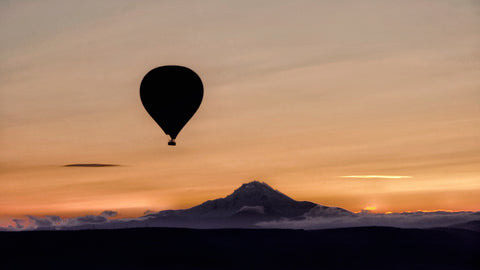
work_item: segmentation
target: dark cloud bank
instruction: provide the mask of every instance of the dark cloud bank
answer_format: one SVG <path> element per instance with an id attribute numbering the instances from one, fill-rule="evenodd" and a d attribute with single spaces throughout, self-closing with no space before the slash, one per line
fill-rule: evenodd
<path id="1" fill-rule="evenodd" d="M 26 219 L 12 219 L 16 226 L 9 226 L 5 228 L 0 227 L 0 231 L 21 230 L 51 230 L 74 229 L 96 229 L 95 225 L 101 224 L 106 225 L 112 220 L 108 219 L 117 216 L 118 212 L 110 210 L 106 210 L 98 215 L 88 215 L 70 218 L 63 218 L 59 216 L 53 215 L 40 216 L 26 215 Z"/>
<path id="2" fill-rule="evenodd" d="M 62 166 L 65 167 L 113 167 L 120 166 L 122 165 L 114 164 L 110 164 L 92 163 L 87 163 L 83 164 L 67 164 Z"/>
<path id="3" fill-rule="evenodd" d="M 321 229 L 372 226 L 385 226 L 401 228 L 429 228 L 453 226 L 466 223 L 473 221 L 480 220 L 480 212 L 449 212 L 440 211 L 436 212 L 409 212 L 385 214 L 378 214 L 365 212 L 341 216 L 319 216 L 305 215 L 299 218 L 284 218 L 276 220 L 256 222 L 252 225 L 261 228 L 302 229 L 310 230 Z M 12 219 L 16 226 L 10 226 L 1 230 L 61 230 L 94 229 L 111 229 L 141 227 L 162 227 L 162 222 L 158 220 L 158 214 L 149 212 L 146 216 L 136 218 L 118 219 L 111 220 L 119 213 L 109 210 L 105 210 L 99 215 L 88 215 L 71 218 L 62 218 L 58 216 L 36 216 L 28 215 L 26 219 Z M 184 227 L 186 223 L 182 223 L 180 227 Z M 191 227 L 195 227 L 194 220 Z M 171 222 L 168 226 L 172 226 Z"/>
<path id="4" fill-rule="evenodd" d="M 312 216 L 299 220 L 294 220 L 288 219 L 264 222 L 257 223 L 258 227 L 269 228 L 308 229 L 309 230 L 317 229 L 338 228 L 369 226 L 385 226 L 401 228 L 427 228 L 453 226 L 459 224 L 466 223 L 471 221 L 480 220 L 480 212 L 446 212 L 442 211 L 434 212 L 409 212 L 385 214 L 380 214 L 364 212 L 348 216 L 338 217 L 328 217 L 330 218 Z"/>

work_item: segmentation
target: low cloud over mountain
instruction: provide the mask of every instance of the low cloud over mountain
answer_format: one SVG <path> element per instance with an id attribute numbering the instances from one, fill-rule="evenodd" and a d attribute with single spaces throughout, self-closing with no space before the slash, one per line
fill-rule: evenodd
<path id="1" fill-rule="evenodd" d="M 387 226 L 403 228 L 423 228 L 455 226 L 473 221 L 480 220 L 480 212 L 411 212 L 384 214 L 378 214 L 366 212 L 356 213 L 337 207 L 325 206 L 306 201 L 297 201 L 274 189 L 265 183 L 256 181 L 244 184 L 227 197 L 207 201 L 192 208 L 179 210 L 167 210 L 158 212 L 146 211 L 144 216 L 136 218 L 122 219 L 111 219 L 119 213 L 107 209 L 98 215 L 89 215 L 71 218 L 62 218 L 58 216 L 45 216 L 41 217 L 28 215 L 26 219 L 16 219 L 11 221 L 16 224 L 2 230 L 16 230 L 35 229 L 48 230 L 107 229 L 145 227 L 176 227 L 199 228 L 278 228 L 301 229 L 318 229 L 369 226 Z"/>
<path id="2" fill-rule="evenodd" d="M 307 216 L 303 219 L 289 219 L 270 221 L 257 223 L 256 225 L 263 228 L 278 228 L 301 229 L 315 229 L 338 228 L 369 226 L 386 226 L 402 228 L 422 228 L 445 227 L 476 220 L 480 220 L 480 212 L 447 212 L 443 211 L 433 212 L 409 212 L 385 214 L 367 213 L 358 213 L 350 216 L 336 217 Z"/>
<path id="3" fill-rule="evenodd" d="M 32 230 L 36 229 L 41 230 L 55 230 L 73 228 L 83 228 L 87 229 L 96 228 L 95 226 L 101 224 L 105 224 L 111 221 L 109 218 L 117 216 L 118 212 L 110 210 L 105 210 L 99 215 L 88 215 L 70 218 L 63 218 L 59 216 L 53 215 L 39 216 L 27 215 L 25 219 L 12 219 L 16 226 L 9 226 L 5 228 L 0 227 L 0 231 L 4 230 Z"/>

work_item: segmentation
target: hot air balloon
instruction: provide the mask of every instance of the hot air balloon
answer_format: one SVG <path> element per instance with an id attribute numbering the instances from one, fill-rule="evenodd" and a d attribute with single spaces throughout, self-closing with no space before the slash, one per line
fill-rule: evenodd
<path id="1" fill-rule="evenodd" d="M 167 145 L 176 145 L 175 140 L 178 134 L 195 113 L 200 106 L 203 96 L 203 85 L 201 79 L 195 72 L 188 68 L 181 66 L 170 65 L 168 66 L 163 66 L 153 69 L 146 74 L 143 79 L 140 86 L 140 97 L 143 105 L 149 114 L 162 129 L 171 139 Z"/>

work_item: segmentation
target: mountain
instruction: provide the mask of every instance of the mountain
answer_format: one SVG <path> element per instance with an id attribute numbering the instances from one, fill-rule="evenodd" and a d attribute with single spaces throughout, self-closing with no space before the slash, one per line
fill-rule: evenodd
<path id="1" fill-rule="evenodd" d="M 188 209 L 176 210 L 167 210 L 145 216 L 147 223 L 151 226 L 191 227 L 196 228 L 241 227 L 255 227 L 255 223 L 285 218 L 289 218 L 302 219 L 313 216 L 338 216 L 351 215 L 354 214 L 342 208 L 322 206 L 308 201 L 297 201 L 274 189 L 264 182 L 253 181 L 249 183 L 245 183 L 231 194 L 223 198 L 207 201 L 201 204 Z"/>
<path id="2" fill-rule="evenodd" d="M 241 185 L 231 194 L 223 198 L 208 201 L 188 209 L 162 211 L 135 218 L 109 219 L 103 216 L 88 216 L 64 219 L 58 218 L 61 222 L 51 220 L 50 217 L 31 217 L 36 230 L 69 230 L 92 229 L 114 229 L 152 227 L 212 228 L 273 228 L 310 229 L 338 228 L 368 226 L 389 226 L 403 228 L 432 228 L 479 231 L 480 212 L 447 212 L 443 211 L 431 212 L 411 212 L 384 214 L 378 213 L 353 213 L 342 208 L 325 206 L 306 201 L 297 201 L 274 189 L 265 183 L 255 181 Z"/>
<path id="3" fill-rule="evenodd" d="M 294 220 L 299 221 L 317 217 L 338 217 L 351 216 L 355 214 L 342 208 L 325 206 L 306 201 L 297 201 L 274 189 L 264 182 L 254 181 L 242 185 L 231 194 L 223 198 L 208 201 L 188 209 L 172 210 L 166 210 L 131 219 L 116 219 L 101 223 L 85 223 L 80 225 L 53 227 L 38 227 L 39 230 L 69 230 L 92 229 L 117 229 L 126 228 L 161 227 L 202 228 L 258 228 L 257 223 L 281 220 Z"/>
<path id="4" fill-rule="evenodd" d="M 189 209 L 176 211 L 176 215 L 185 215 L 195 217 L 230 217 L 235 215 L 248 213 L 259 214 L 270 217 L 292 217 L 302 215 L 317 205 L 316 204 L 304 201 L 296 201 L 276 190 L 275 190 L 265 183 L 254 181 L 249 183 L 244 184 L 227 197 L 208 201 Z"/>

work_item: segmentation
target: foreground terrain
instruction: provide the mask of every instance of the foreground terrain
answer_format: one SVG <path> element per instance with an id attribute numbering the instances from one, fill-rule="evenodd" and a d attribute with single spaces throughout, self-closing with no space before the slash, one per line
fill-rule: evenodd
<path id="1" fill-rule="evenodd" d="M 360 227 L 352 228 L 309 231 L 299 230 L 251 229 L 225 229 L 207 230 L 172 228 L 147 228 L 108 230 L 53 231 L 0 232 L 0 250 L 1 264 L 8 269 L 121 269 L 480 269 L 480 232 L 458 229 L 401 229 L 385 227 Z"/>

